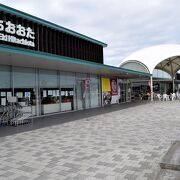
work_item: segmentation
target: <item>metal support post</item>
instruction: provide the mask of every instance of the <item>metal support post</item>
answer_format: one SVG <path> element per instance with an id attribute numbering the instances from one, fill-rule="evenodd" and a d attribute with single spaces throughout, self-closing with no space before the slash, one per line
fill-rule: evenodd
<path id="1" fill-rule="evenodd" d="M 152 76 L 151 74 L 150 80 L 150 84 L 151 96 L 151 101 L 153 101 L 153 83 Z"/>

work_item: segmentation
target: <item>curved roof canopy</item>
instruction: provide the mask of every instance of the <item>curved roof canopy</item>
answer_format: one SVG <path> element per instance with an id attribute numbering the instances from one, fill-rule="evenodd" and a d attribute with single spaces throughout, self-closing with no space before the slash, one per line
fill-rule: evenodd
<path id="1" fill-rule="evenodd" d="M 170 75 L 174 75 L 179 69 L 180 71 L 180 45 L 178 44 L 173 44 L 171 45 L 159 45 L 153 46 L 146 48 L 140 50 L 133 53 L 129 56 L 124 59 L 119 66 L 120 67 L 126 68 L 130 69 L 128 64 L 134 62 L 136 62 L 148 70 L 146 71 L 152 74 L 154 69 L 159 69 L 164 71 L 170 74 Z"/>

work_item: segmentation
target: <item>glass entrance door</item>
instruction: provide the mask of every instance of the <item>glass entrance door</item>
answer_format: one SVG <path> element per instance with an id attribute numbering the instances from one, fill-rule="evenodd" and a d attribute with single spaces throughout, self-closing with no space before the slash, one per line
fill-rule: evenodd
<path id="1" fill-rule="evenodd" d="M 76 84 L 77 100 L 77 108 L 78 110 L 90 108 L 90 88 L 88 87 L 86 87 L 85 80 L 78 80 Z"/>

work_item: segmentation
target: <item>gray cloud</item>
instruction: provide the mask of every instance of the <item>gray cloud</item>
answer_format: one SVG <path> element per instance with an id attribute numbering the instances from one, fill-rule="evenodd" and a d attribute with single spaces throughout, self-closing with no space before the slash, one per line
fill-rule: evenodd
<path id="1" fill-rule="evenodd" d="M 99 40 L 108 44 L 108 47 L 104 49 L 105 64 L 118 65 L 121 60 L 133 52 L 139 49 L 153 45 L 172 43 L 180 43 L 180 25 L 179 21 L 180 11 L 180 1 L 176 0 L 134 0 L 75 0 L 46 0 L 42 1 L 32 0 L 27 1 L 21 0 L 1 0 L 2 3 L 31 14 L 40 17 L 76 31 Z"/>

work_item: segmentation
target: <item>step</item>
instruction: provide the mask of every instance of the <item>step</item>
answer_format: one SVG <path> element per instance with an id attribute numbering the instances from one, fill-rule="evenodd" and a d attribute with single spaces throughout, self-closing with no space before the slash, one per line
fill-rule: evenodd
<path id="1" fill-rule="evenodd" d="M 165 155 L 162 159 L 160 165 L 161 169 L 165 169 L 174 170 L 180 171 L 180 141 L 175 141 L 171 146 Z"/>

